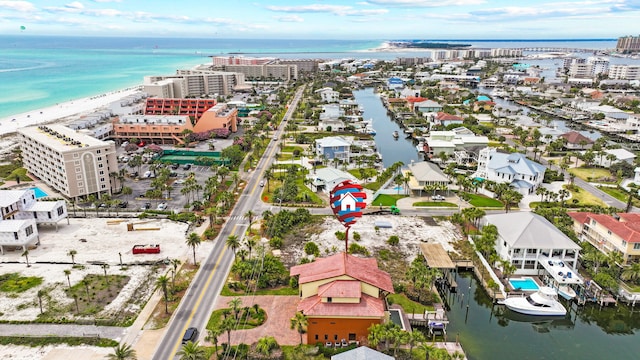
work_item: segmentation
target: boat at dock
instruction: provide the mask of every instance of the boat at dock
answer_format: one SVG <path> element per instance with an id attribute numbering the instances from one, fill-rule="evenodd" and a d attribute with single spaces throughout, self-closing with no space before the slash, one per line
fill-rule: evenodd
<path id="1" fill-rule="evenodd" d="M 561 260 L 545 257 L 541 257 L 540 264 L 542 264 L 548 275 L 544 277 L 545 284 L 550 287 L 556 290 L 559 295 L 568 300 L 572 300 L 576 297 L 576 293 L 575 289 L 584 285 L 584 281 L 577 271 L 568 266 Z"/>
<path id="2" fill-rule="evenodd" d="M 528 315 L 539 316 L 564 316 L 567 312 L 566 308 L 557 300 L 557 293 L 552 287 L 540 287 L 538 291 L 526 296 L 518 297 L 510 297 L 504 300 L 503 304 L 509 309 L 516 312 Z"/>

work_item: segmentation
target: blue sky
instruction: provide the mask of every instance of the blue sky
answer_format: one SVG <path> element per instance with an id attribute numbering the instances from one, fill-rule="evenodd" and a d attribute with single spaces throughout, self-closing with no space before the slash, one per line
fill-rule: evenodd
<path id="1" fill-rule="evenodd" d="M 640 0 L 535 0 L 368 0 L 364 1 L 330 0 L 300 1 L 202 0 L 86 0 L 68 1 L 46 0 L 0 0 L 0 34 L 15 34 L 24 32 L 35 35 L 80 35 L 164 37 L 171 36 L 237 38 L 336 39 L 543 39 L 566 38 L 615 38 L 619 36 L 640 34 Z"/>

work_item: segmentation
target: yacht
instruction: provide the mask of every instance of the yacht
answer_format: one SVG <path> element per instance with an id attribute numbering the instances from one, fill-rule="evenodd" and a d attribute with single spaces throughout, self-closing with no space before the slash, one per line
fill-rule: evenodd
<path id="1" fill-rule="evenodd" d="M 564 316 L 567 312 L 565 308 L 557 299 L 557 293 L 553 288 L 547 287 L 540 287 L 538 291 L 525 297 L 511 297 L 504 300 L 503 304 L 512 311 L 528 315 L 541 316 Z"/>

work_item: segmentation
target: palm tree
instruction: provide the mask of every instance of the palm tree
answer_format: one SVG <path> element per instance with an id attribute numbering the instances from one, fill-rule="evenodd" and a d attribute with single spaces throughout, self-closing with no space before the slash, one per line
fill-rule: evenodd
<path id="1" fill-rule="evenodd" d="M 137 358 L 135 350 L 131 348 L 131 346 L 127 344 L 119 344 L 113 348 L 115 352 L 107 355 L 107 359 L 112 360 L 136 360 Z"/>
<path id="2" fill-rule="evenodd" d="M 24 256 L 26 260 L 26 264 L 28 268 L 29 267 L 31 266 L 29 262 L 29 257 L 28 259 L 29 251 L 27 250 L 25 250 L 22 254 L 21 256 Z"/>
<path id="3" fill-rule="evenodd" d="M 107 275 L 107 270 L 109 267 L 109 265 L 105 263 L 100 265 L 101 267 L 104 271 L 105 279 L 108 284 L 109 281 Z"/>
<path id="4" fill-rule="evenodd" d="M 65 269 L 64 272 L 65 276 L 67 277 L 68 283 L 69 288 L 71 288 L 70 282 L 70 278 L 71 270 L 67 269 Z"/>
<path id="5" fill-rule="evenodd" d="M 208 334 L 205 339 L 205 340 L 213 343 L 215 347 L 216 358 L 217 357 L 218 351 L 218 337 L 222 334 L 222 330 L 218 327 L 217 326 L 212 329 L 208 329 Z"/>
<path id="6" fill-rule="evenodd" d="M 196 253 L 195 251 L 196 247 L 200 245 L 201 241 L 201 238 L 197 233 L 191 232 L 187 238 L 186 242 L 188 246 L 192 248 L 193 254 L 193 262 L 195 266 L 196 264 Z"/>
<path id="7" fill-rule="evenodd" d="M 240 305 L 242 304 L 242 300 L 238 297 L 234 297 L 233 299 L 228 302 L 228 304 L 232 310 L 234 314 L 234 317 L 236 321 L 238 320 L 238 316 L 240 311 Z"/>
<path id="8" fill-rule="evenodd" d="M 207 359 L 206 355 L 206 351 L 204 347 L 199 346 L 198 342 L 192 342 L 190 341 L 186 343 L 176 355 L 180 357 L 180 360 L 205 360 Z"/>
<path id="9" fill-rule="evenodd" d="M 237 235 L 231 235 L 227 238 L 226 243 L 227 247 L 231 248 L 234 251 L 234 257 L 236 253 L 236 249 L 240 246 L 240 241 Z"/>
<path id="10" fill-rule="evenodd" d="M 170 262 L 173 268 L 172 283 L 172 287 L 175 288 L 175 278 L 177 274 L 177 268 L 181 263 L 182 262 L 178 259 L 171 259 Z"/>
<path id="11" fill-rule="evenodd" d="M 38 289 L 37 295 L 39 303 L 40 310 L 41 314 L 43 313 L 42 302 L 42 297 L 46 295 L 46 291 L 44 289 L 40 289 L 39 291 Z"/>
<path id="12" fill-rule="evenodd" d="M 249 230 L 251 227 L 252 222 L 253 224 L 253 218 L 254 218 L 256 214 L 251 210 L 249 210 L 243 215 L 248 218 L 249 224 Z"/>
<path id="13" fill-rule="evenodd" d="M 230 341 L 231 341 L 230 337 L 231 331 L 233 331 L 235 327 L 235 321 L 233 318 L 229 317 L 225 317 L 223 321 L 221 322 L 220 326 L 220 330 L 226 332 L 228 337 L 227 346 L 228 348 L 230 345 Z"/>
<path id="14" fill-rule="evenodd" d="M 257 243 L 257 241 L 255 237 L 250 237 L 245 240 L 245 243 L 248 249 L 249 253 L 248 252 L 248 257 L 251 258 L 251 253 L 253 248 Z"/>
<path id="15" fill-rule="evenodd" d="M 301 312 L 297 312 L 294 317 L 290 319 L 290 329 L 295 330 L 299 333 L 300 337 L 300 345 L 304 344 L 303 343 L 303 334 L 306 333 L 307 329 L 308 322 L 306 316 Z"/>
<path id="16" fill-rule="evenodd" d="M 156 281 L 156 285 L 162 289 L 165 302 L 165 313 L 168 314 L 168 290 L 167 286 L 169 281 L 169 279 L 166 275 L 162 275 L 158 277 Z"/>
<path id="17" fill-rule="evenodd" d="M 68 251 L 67 255 L 71 257 L 72 261 L 72 264 L 75 265 L 75 255 L 77 255 L 77 251 L 73 249 L 72 249 Z"/>
<path id="18" fill-rule="evenodd" d="M 640 278 L 640 263 L 633 263 L 632 265 L 626 268 L 625 269 L 622 273 L 621 277 L 623 280 L 636 281 Z"/>
<path id="19" fill-rule="evenodd" d="M 273 351 L 274 350 L 279 348 L 279 345 L 273 336 L 265 336 L 258 339 L 255 350 L 259 353 L 268 357 L 270 356 Z"/>

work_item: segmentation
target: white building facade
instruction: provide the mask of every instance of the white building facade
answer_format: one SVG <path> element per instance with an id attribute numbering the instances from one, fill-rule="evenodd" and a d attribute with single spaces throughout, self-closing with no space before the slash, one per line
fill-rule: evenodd
<path id="1" fill-rule="evenodd" d="M 478 158 L 478 170 L 474 176 L 483 179 L 492 181 L 498 183 L 506 183 L 522 194 L 526 195 L 534 193 L 536 188 L 542 184 L 546 167 L 528 159 L 524 154 L 518 153 L 500 153 L 494 148 L 486 148 L 480 151 Z"/>

